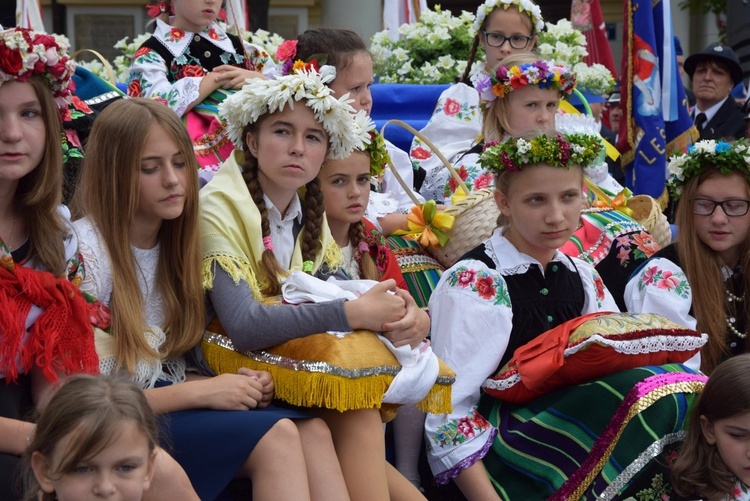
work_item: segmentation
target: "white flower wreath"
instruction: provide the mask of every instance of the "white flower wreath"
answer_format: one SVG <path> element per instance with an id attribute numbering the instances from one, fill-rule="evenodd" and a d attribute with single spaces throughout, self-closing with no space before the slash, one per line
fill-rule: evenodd
<path id="1" fill-rule="evenodd" d="M 364 110 L 356 113 L 347 94 L 338 99 L 333 96 L 331 90 L 326 84 L 334 80 L 337 71 L 331 66 L 322 66 L 319 72 L 312 68 L 301 69 L 291 74 L 267 80 L 258 78 L 251 79 L 238 91 L 223 101 L 219 106 L 219 114 L 227 123 L 228 136 L 239 149 L 244 148 L 242 132 L 245 127 L 258 121 L 261 116 L 283 110 L 287 105 L 293 108 L 295 103 L 304 100 L 328 134 L 330 147 L 329 157 L 335 159 L 348 157 L 351 152 L 357 149 L 363 149 L 370 141 L 369 132 L 374 126 Z"/>
<path id="2" fill-rule="evenodd" d="M 537 34 L 544 29 L 544 22 L 542 16 L 540 7 L 530 0 L 487 0 L 478 8 L 473 26 L 474 32 L 478 33 L 486 16 L 495 9 L 501 7 L 506 10 L 512 6 L 517 7 L 520 12 L 526 12 L 531 18 Z"/>

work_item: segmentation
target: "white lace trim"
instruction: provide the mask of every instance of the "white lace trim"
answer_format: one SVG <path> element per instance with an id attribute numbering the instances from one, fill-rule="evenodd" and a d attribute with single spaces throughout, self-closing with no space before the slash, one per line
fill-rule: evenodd
<path id="1" fill-rule="evenodd" d="M 398 201 L 394 195 L 390 193 L 382 193 L 370 192 L 369 199 L 365 214 L 366 218 L 371 221 L 376 221 L 380 218 L 396 212 L 398 211 L 399 205 Z"/>
<path id="2" fill-rule="evenodd" d="M 346 246 L 341 248 L 342 253 L 344 258 L 344 263 L 343 268 L 351 280 L 356 280 L 360 279 L 360 273 L 359 266 L 354 257 L 354 249 L 351 243 Z"/>
<path id="3" fill-rule="evenodd" d="M 138 360 L 135 369 L 135 373 L 132 377 L 133 382 L 143 389 L 153 388 L 157 381 L 166 381 L 174 383 L 184 382 L 186 378 L 186 364 L 183 358 L 176 359 L 150 360 Z M 97 351 L 100 357 L 100 373 L 108 375 L 115 374 L 117 363 L 114 354 L 114 338 L 105 333 L 101 333 L 96 340 Z M 155 351 L 159 350 L 166 340 L 166 336 L 162 329 L 155 327 L 151 327 L 143 333 L 148 343 Z M 106 335 L 109 339 L 101 337 Z"/>

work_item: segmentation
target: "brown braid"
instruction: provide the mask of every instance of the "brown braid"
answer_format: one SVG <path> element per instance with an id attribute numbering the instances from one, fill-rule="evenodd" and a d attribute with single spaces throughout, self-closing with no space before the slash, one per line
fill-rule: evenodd
<path id="1" fill-rule="evenodd" d="M 459 81 L 461 83 L 466 83 L 469 79 L 470 72 L 475 59 L 479 44 L 480 39 L 479 36 L 479 32 L 475 36 L 468 58 L 467 65 L 465 69 L 464 73 Z"/>
<path id="2" fill-rule="evenodd" d="M 362 253 L 358 248 L 359 244 L 363 242 L 367 243 L 364 224 L 361 220 L 356 223 L 350 225 L 349 232 L 349 240 L 354 250 L 354 255 L 359 267 L 361 278 L 380 281 L 383 276 L 378 269 L 376 264 L 369 252 Z"/>
<path id="3" fill-rule="evenodd" d="M 270 237 L 270 224 L 268 218 L 268 213 L 263 195 L 263 191 L 258 178 L 258 167 L 257 160 L 246 147 L 245 152 L 246 161 L 242 167 L 242 175 L 251 196 L 261 215 L 261 225 L 262 237 Z M 267 284 L 262 291 L 265 296 L 275 296 L 281 294 L 281 285 L 278 277 L 285 272 L 278 262 L 273 252 L 267 249 L 263 251 L 260 264 L 261 270 L 265 276 Z M 263 282 L 262 278 L 258 276 L 259 282 Z M 243 136 L 247 138 L 247 129 Z"/>
<path id="4" fill-rule="evenodd" d="M 302 257 L 303 261 L 314 261 L 317 253 L 320 247 L 320 238 L 324 214 L 324 207 L 323 194 L 318 177 L 306 184 L 306 192 L 303 204 L 304 233 L 301 245 Z"/>

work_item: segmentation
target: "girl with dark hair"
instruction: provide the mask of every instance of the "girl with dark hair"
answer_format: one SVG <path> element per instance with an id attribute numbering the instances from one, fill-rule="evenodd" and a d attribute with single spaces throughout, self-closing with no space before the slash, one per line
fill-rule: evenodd
<path id="1" fill-rule="evenodd" d="M 369 120 L 364 112 L 356 113 L 342 98 L 336 99 L 327 85 L 335 78 L 336 69 L 310 63 L 274 80 L 253 80 L 221 104 L 220 111 L 227 124 L 228 133 L 238 148 L 201 193 L 201 227 L 203 250 L 203 284 L 221 326 L 240 352 L 266 349 L 297 338 L 328 331 L 347 332 L 357 329 L 381 331 L 397 346 L 418 345 L 429 331 L 425 316 L 408 293 L 397 288 L 394 279 L 381 282 L 355 300 L 277 306 L 264 304 L 264 300 L 280 294 L 282 279 L 294 271 L 327 278 L 343 265 L 341 250 L 333 238 L 324 211 L 323 195 L 318 175 L 325 158 L 343 158 L 369 141 Z M 312 409 L 329 424 L 350 496 L 354 499 L 381 499 L 419 496 L 415 489 L 401 489 L 406 480 L 386 464 L 381 418 L 376 407 L 342 412 L 331 409 Z"/>

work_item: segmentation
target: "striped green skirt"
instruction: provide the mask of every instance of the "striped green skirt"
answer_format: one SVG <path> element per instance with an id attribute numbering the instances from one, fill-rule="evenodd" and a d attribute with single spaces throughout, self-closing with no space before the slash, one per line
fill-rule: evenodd
<path id="1" fill-rule="evenodd" d="M 575 386 L 566 387 L 524 404 L 514 404 L 501 401 L 484 394 L 478 410 L 500 431 L 491 448 L 483 460 L 497 492 L 505 500 L 533 500 L 624 499 L 632 495 L 636 499 L 661 499 L 662 494 L 670 494 L 669 465 L 683 437 L 687 417 L 692 404 L 704 386 L 706 378 L 678 364 L 644 367 L 620 372 Z"/>

